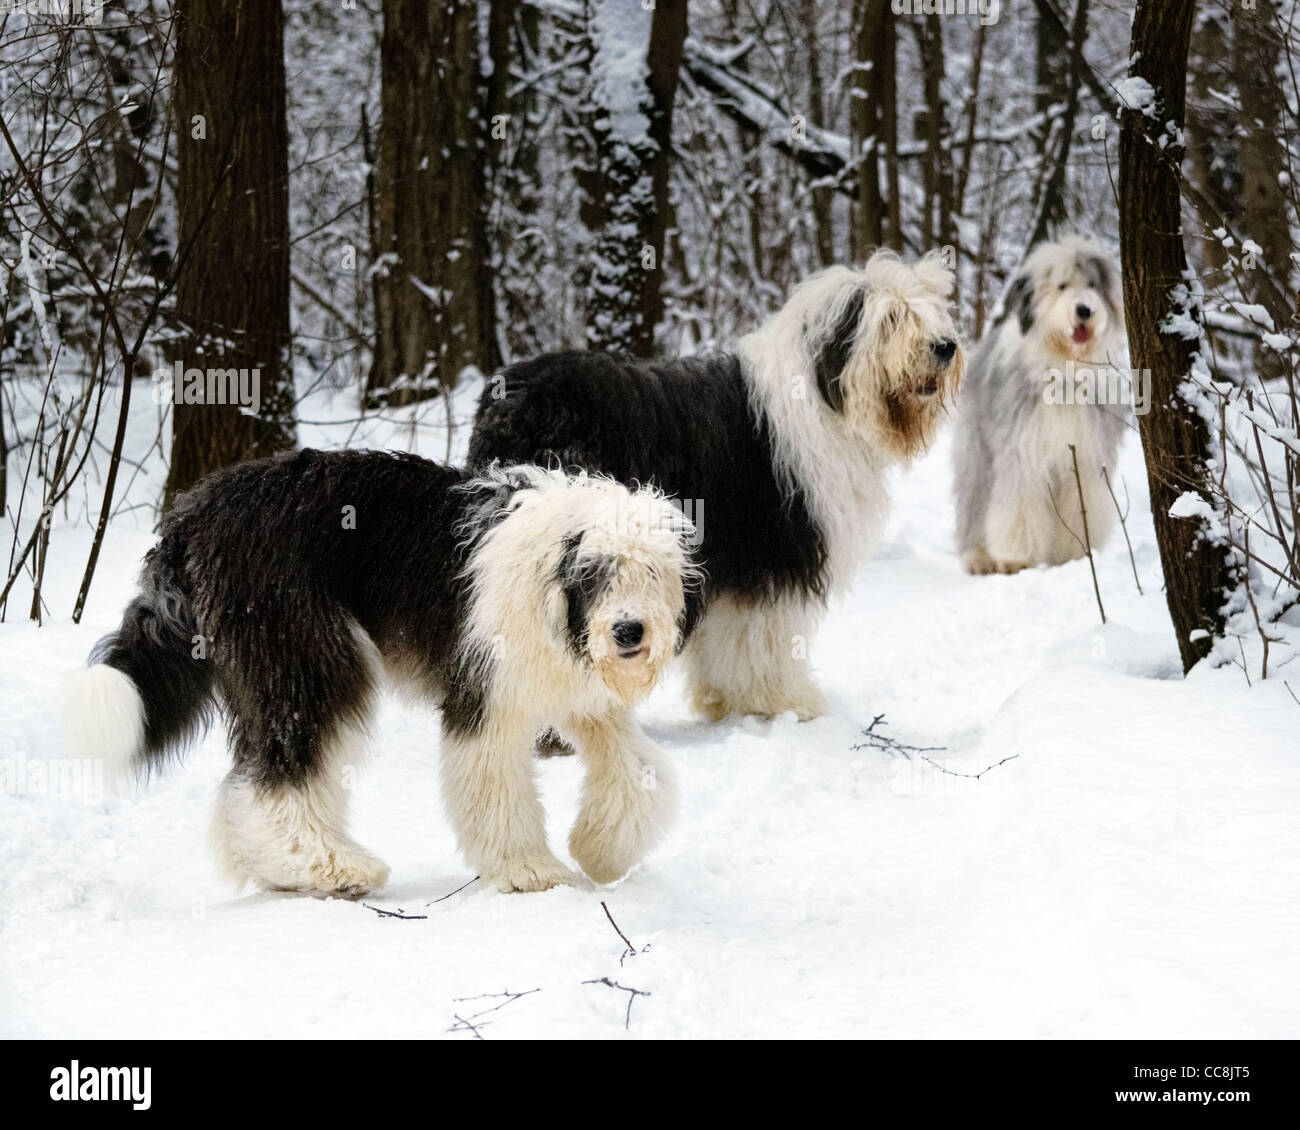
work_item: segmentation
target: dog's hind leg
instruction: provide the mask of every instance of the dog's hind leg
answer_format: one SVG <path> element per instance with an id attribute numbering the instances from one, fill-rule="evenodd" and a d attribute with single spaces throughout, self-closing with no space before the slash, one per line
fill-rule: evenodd
<path id="1" fill-rule="evenodd" d="M 772 602 L 746 603 L 724 594 L 711 602 L 685 653 L 693 708 L 713 722 L 735 713 L 771 716 L 793 711 L 802 722 L 826 713 L 825 699 L 812 678 L 807 649 L 816 624 L 803 601 L 785 597 Z"/>
<path id="2" fill-rule="evenodd" d="M 467 724 L 456 724 L 445 705 L 443 709 L 442 774 L 444 803 L 465 858 L 486 884 L 504 891 L 540 891 L 573 881 L 573 875 L 551 852 L 546 839 L 543 809 L 535 786 L 533 750 L 539 727 L 537 719 L 488 711 L 480 720 Z"/>
<path id="3" fill-rule="evenodd" d="M 289 650 L 269 632 L 248 633 L 231 640 L 218 677 L 231 716 L 235 765 L 223 783 L 212 827 L 212 841 L 226 873 L 238 882 L 249 878 L 267 889 L 321 892 L 355 898 L 386 883 L 389 868 L 347 836 L 346 827 L 348 777 L 361 760 L 365 724 L 372 701 L 375 665 L 374 646 L 360 631 L 335 618 L 315 625 L 317 633 L 308 647 Z M 214 642 L 217 657 L 223 655 L 220 636 Z"/>
<path id="4" fill-rule="evenodd" d="M 610 883 L 622 877 L 649 852 L 667 830 L 676 808 L 677 788 L 669 764 L 660 750 L 649 740 L 630 711 L 620 711 L 611 716 L 574 718 L 565 729 L 572 734 L 587 766 L 580 812 L 569 837 L 570 852 L 589 877 L 598 883 Z"/>

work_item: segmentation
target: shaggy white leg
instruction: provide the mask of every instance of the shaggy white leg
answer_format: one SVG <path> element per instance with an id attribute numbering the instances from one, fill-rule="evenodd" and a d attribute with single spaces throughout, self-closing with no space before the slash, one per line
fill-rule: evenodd
<path id="1" fill-rule="evenodd" d="M 573 874 L 551 853 L 546 840 L 543 812 L 534 777 L 533 749 L 538 727 L 535 721 L 519 720 L 508 721 L 489 716 L 475 735 L 451 735 L 444 728 L 442 758 L 443 795 L 448 814 L 467 862 L 486 883 L 504 891 L 540 891 L 573 881 Z"/>
<path id="2" fill-rule="evenodd" d="M 713 601 L 691 640 L 685 655 L 694 709 L 713 722 L 733 713 L 771 716 L 792 710 L 802 722 L 825 714 L 826 702 L 811 677 L 808 649 L 816 624 L 801 600 L 780 600 L 771 604 L 745 605 L 725 595 Z"/>
<path id="3" fill-rule="evenodd" d="M 676 784 L 666 757 L 644 733 L 630 711 L 600 718 L 575 718 L 569 725 L 587 768 L 580 811 L 569 838 L 569 850 L 588 876 L 598 883 L 610 883 L 624 876 L 663 837 L 675 813 L 677 798 Z"/>
<path id="4" fill-rule="evenodd" d="M 346 835 L 346 794 L 338 775 L 343 762 L 337 749 L 323 759 L 312 776 L 300 785 L 257 786 L 243 770 L 233 769 L 222 784 L 212 826 L 212 840 L 224 873 L 238 883 L 250 879 L 266 889 L 321 892 L 355 898 L 381 886 L 388 880 L 389 868 Z"/>
<path id="5" fill-rule="evenodd" d="M 1036 520 L 1032 510 L 1022 498 L 1000 498 L 990 506 L 986 521 L 986 540 L 987 552 L 992 564 L 991 572 L 1011 574 L 1028 567 L 1039 559 L 1037 530 L 1045 523 L 1040 519 Z"/>

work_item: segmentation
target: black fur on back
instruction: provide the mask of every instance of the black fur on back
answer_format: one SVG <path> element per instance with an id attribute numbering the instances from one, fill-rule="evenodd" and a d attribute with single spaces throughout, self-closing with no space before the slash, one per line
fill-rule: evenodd
<path id="1" fill-rule="evenodd" d="M 766 416 L 753 410 L 739 358 L 729 354 L 651 363 L 604 353 L 572 352 L 546 355 L 509 367 L 485 387 L 468 451 L 471 469 L 493 463 L 530 462 L 607 474 L 631 486 L 653 484 L 675 499 L 702 501 L 702 513 L 688 513 L 699 525 L 698 558 L 705 574 L 703 589 L 688 600 L 690 627 L 697 621 L 703 603 L 720 592 L 759 602 L 792 593 L 824 600 L 827 588 L 827 552 L 823 534 L 811 516 L 802 491 L 783 491 L 774 469 L 772 430 Z"/>
<path id="2" fill-rule="evenodd" d="M 309 773 L 340 726 L 364 723 L 374 692 L 373 652 L 352 626 L 360 626 L 385 661 L 414 674 L 443 709 L 443 726 L 454 733 L 479 727 L 492 665 L 485 655 L 467 663 L 462 644 L 469 597 L 466 567 L 476 540 L 524 485 L 472 480 L 467 473 L 403 453 L 302 451 L 242 464 L 216 473 L 179 498 L 146 562 L 141 594 L 128 608 L 121 630 L 102 644 L 94 657 L 130 675 L 145 701 L 149 760 L 157 760 L 193 729 L 216 690 L 229 717 L 234 760 L 262 784 L 296 782 Z M 203 637 L 202 659 L 193 658 L 195 637 Z"/>

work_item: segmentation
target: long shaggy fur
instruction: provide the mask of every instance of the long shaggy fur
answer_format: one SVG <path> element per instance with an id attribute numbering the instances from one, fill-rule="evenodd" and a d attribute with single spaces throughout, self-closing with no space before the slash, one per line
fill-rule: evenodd
<path id="1" fill-rule="evenodd" d="M 910 266 L 882 251 L 861 268 L 833 267 L 800 284 L 782 309 L 727 354 L 657 362 L 581 352 L 546 355 L 508 368 L 484 390 L 470 447 L 470 466 L 522 461 L 602 472 L 629 484 L 650 483 L 686 503 L 698 529 L 698 552 L 705 574 L 702 620 L 687 649 L 688 669 L 694 706 L 712 719 L 734 713 L 818 715 L 825 704 L 808 671 L 807 645 L 828 597 L 846 587 L 886 518 L 888 468 L 926 449 L 961 377 L 964 363 L 948 303 L 953 278 L 934 256 Z"/>
<path id="2" fill-rule="evenodd" d="M 234 765 L 222 788 L 212 833 L 226 871 L 269 888 L 359 894 L 386 882 L 386 867 L 346 835 L 345 770 L 359 761 L 378 686 L 387 676 L 442 707 L 444 796 L 464 854 L 484 880 L 506 890 L 540 890 L 572 878 L 547 845 L 530 759 L 537 733 L 551 726 L 579 748 L 589 766 L 587 789 L 570 845 L 580 866 L 600 882 L 618 878 L 643 857 L 668 824 L 675 793 L 669 769 L 631 714 L 683 640 L 695 575 L 688 551 L 689 522 L 655 491 L 632 492 L 611 480 L 516 467 L 476 477 L 405 454 L 304 451 L 221 471 L 178 500 L 145 564 L 140 594 L 127 608 L 121 629 L 99 644 L 67 710 L 93 722 L 78 734 L 82 750 L 155 765 L 177 749 L 218 702 L 228 716 Z"/>
<path id="3" fill-rule="evenodd" d="M 1127 421 L 1124 406 L 1099 403 L 1053 403 L 1045 395 L 1049 374 L 1066 373 L 1071 364 L 1094 370 L 1119 368 L 1126 355 L 1119 268 L 1098 244 L 1076 235 L 1057 242 L 1040 244 L 1029 254 L 1009 288 L 1003 311 L 977 349 L 960 396 L 954 454 L 957 542 L 966 568 L 972 573 L 1013 572 L 1037 564 L 1055 565 L 1084 555 L 1086 540 L 1070 446 L 1075 445 L 1091 544 L 1102 546 L 1113 525 L 1114 510 L 1101 470 L 1112 466 Z"/>

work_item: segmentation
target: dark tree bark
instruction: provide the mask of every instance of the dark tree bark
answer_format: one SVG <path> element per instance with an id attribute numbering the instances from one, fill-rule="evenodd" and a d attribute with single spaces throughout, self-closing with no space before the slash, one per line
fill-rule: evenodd
<path id="1" fill-rule="evenodd" d="M 1051 107 L 1064 102 L 1069 84 L 1071 65 L 1068 33 L 1061 21 L 1040 11 L 1036 23 L 1034 108 L 1037 115 L 1043 115 L 1043 124 L 1033 131 L 1039 151 L 1046 145 L 1049 128 L 1045 115 Z"/>
<path id="2" fill-rule="evenodd" d="M 1040 82 L 1050 81 L 1050 99 L 1046 98 L 1040 85 L 1039 112 L 1046 113 L 1051 106 L 1063 104 L 1065 109 L 1050 132 L 1050 139 L 1043 153 L 1044 168 L 1040 181 L 1040 194 L 1034 223 L 1026 246 L 1031 247 L 1058 234 L 1069 218 L 1070 211 L 1067 200 L 1067 177 L 1076 117 L 1078 112 L 1083 68 L 1083 46 L 1087 35 L 1089 0 L 1077 0 L 1069 36 L 1064 47 L 1063 70 L 1057 34 L 1046 33 L 1046 28 L 1052 26 L 1059 34 L 1059 27 L 1040 16 Z M 1044 59 L 1043 51 L 1050 52 Z"/>
<path id="3" fill-rule="evenodd" d="M 818 0 L 801 0 L 801 19 L 805 41 L 805 50 L 808 73 L 809 121 L 817 129 L 825 128 L 825 94 L 823 86 L 817 16 Z M 833 235 L 832 204 L 833 191 L 829 186 L 813 187 L 811 194 L 818 265 L 826 267 L 836 261 Z"/>
<path id="4" fill-rule="evenodd" d="M 647 356 L 653 349 L 654 331 L 663 316 L 662 278 L 667 221 L 670 213 L 668 195 L 671 162 L 673 114 L 688 26 L 687 0 L 656 0 L 647 57 L 649 70 L 648 82 L 651 100 L 650 136 L 655 148 L 650 160 L 653 207 L 646 219 L 645 242 L 654 252 L 656 270 L 647 274 L 641 297 L 641 335 L 637 343 L 638 352 Z"/>
<path id="5" fill-rule="evenodd" d="M 742 121 L 736 121 L 741 151 L 744 155 L 742 172 L 750 200 L 746 218 L 749 254 L 756 277 L 770 277 L 766 241 L 764 237 L 764 216 L 766 209 L 766 195 L 763 187 L 760 131 Z M 722 0 L 721 6 L 729 39 L 738 40 L 742 38 L 741 5 L 740 0 Z M 747 56 L 743 56 L 735 61 L 736 69 L 743 73 L 747 68 Z"/>
<path id="6" fill-rule="evenodd" d="M 1242 111 L 1240 134 L 1240 166 L 1242 181 L 1242 235 L 1261 246 L 1264 269 L 1244 271 L 1243 284 L 1247 300 L 1265 306 L 1279 331 L 1290 322 L 1291 310 L 1288 294 L 1282 289 L 1289 280 L 1293 250 L 1291 212 L 1279 175 L 1286 166 L 1281 139 L 1285 96 L 1279 73 L 1281 34 L 1276 20 L 1274 0 L 1259 0 L 1253 9 L 1235 12 L 1233 62 Z M 1280 352 L 1258 345 L 1255 358 L 1265 376 L 1280 376 L 1285 369 Z"/>
<path id="7" fill-rule="evenodd" d="M 857 159 L 858 198 L 854 210 L 852 250 L 855 259 L 862 260 L 875 248 L 883 245 L 886 216 L 880 175 L 885 95 L 883 79 L 888 70 L 885 59 L 892 22 L 889 0 L 854 0 L 854 68 L 851 90 L 850 118 L 853 153 Z"/>
<path id="8" fill-rule="evenodd" d="M 967 103 L 964 122 L 965 140 L 962 162 L 958 168 L 955 192 L 956 206 L 959 214 L 964 214 L 964 204 L 971 171 L 973 167 L 976 147 L 975 140 L 979 111 L 984 52 L 987 36 L 987 25 L 981 22 L 975 28 L 973 40 Z"/>
<path id="9" fill-rule="evenodd" d="M 950 124 L 942 91 L 945 71 L 941 16 L 930 13 L 917 31 L 921 59 L 925 104 L 923 119 L 923 136 L 927 147 L 923 177 L 926 201 L 922 232 L 925 248 L 933 248 L 955 244 L 954 183 Z"/>
<path id="10" fill-rule="evenodd" d="M 582 215 L 593 243 L 587 305 L 587 342 L 590 348 L 616 350 L 647 358 L 653 353 L 655 329 L 664 314 L 661 285 L 668 202 L 672 117 L 687 31 L 687 0 L 657 0 L 651 13 L 647 51 L 647 88 L 642 103 L 649 126 L 643 136 L 615 136 L 609 108 L 599 103 L 600 88 L 592 88 L 593 102 L 580 146 L 587 160 L 577 173 L 584 196 Z M 600 45 L 591 38 L 592 66 L 601 67 Z M 623 0 L 601 0 L 605 4 L 621 4 Z"/>
<path id="11" fill-rule="evenodd" d="M 1187 112 L 1188 162 L 1190 176 L 1217 213 L 1235 230 L 1238 223 L 1242 188 L 1236 135 L 1238 116 L 1221 96 L 1232 86 L 1232 59 L 1231 16 L 1227 11 L 1210 7 L 1196 14 L 1191 38 Z M 1206 230 L 1199 239 L 1199 258 L 1204 267 L 1218 270 L 1226 265 L 1229 256 L 1221 241 Z"/>
<path id="12" fill-rule="evenodd" d="M 380 257 L 376 293 L 376 341 L 367 392 L 370 402 L 409 403 L 453 387 L 467 366 L 490 372 L 497 360 L 493 329 L 494 302 L 485 211 L 484 141 L 479 115 L 477 6 L 469 0 L 384 0 L 384 25 L 381 47 L 381 106 L 377 182 Z"/>
<path id="13" fill-rule="evenodd" d="M 1133 23 L 1130 76 L 1146 80 L 1156 92 L 1157 108 L 1149 116 L 1134 108 L 1124 108 L 1121 117 L 1119 187 L 1121 251 L 1126 315 L 1132 365 L 1151 372 L 1152 410 L 1139 418 L 1150 489 L 1152 512 L 1165 577 L 1167 601 L 1185 672 L 1204 656 L 1223 629 L 1223 610 L 1234 580 L 1225 548 L 1208 537 L 1202 520 L 1169 517 L 1170 506 L 1187 490 L 1208 499 L 1212 497 L 1210 465 L 1214 448 L 1207 420 L 1179 392 L 1198 349 L 1197 338 L 1160 330 L 1171 311 L 1200 323 L 1200 307 L 1183 296 L 1187 265 L 1181 233 L 1179 167 L 1184 155 L 1179 139 L 1184 121 L 1187 56 L 1193 7 L 1184 0 L 1138 0 Z"/>
<path id="14" fill-rule="evenodd" d="M 554 332 L 535 300 L 539 286 L 538 275 L 547 251 L 536 229 L 542 189 L 539 168 L 536 86 L 516 81 L 538 65 L 540 18 L 536 7 L 519 5 L 515 0 L 490 0 L 488 45 L 491 73 L 485 90 L 488 145 L 486 206 L 488 211 L 491 258 L 502 314 L 498 327 L 507 358 L 531 353 Z"/>
<path id="15" fill-rule="evenodd" d="M 884 40 L 882 51 L 881 87 L 883 91 L 882 106 L 882 127 L 886 173 L 887 242 L 889 247 L 899 254 L 903 252 L 903 240 L 898 150 L 897 68 L 897 21 L 891 18 L 884 20 Z"/>
<path id="16" fill-rule="evenodd" d="M 173 358 L 185 368 L 258 371 L 258 415 L 241 414 L 238 404 L 191 403 L 174 405 L 172 451 L 164 505 L 203 476 L 224 465 L 291 447 L 294 439 L 289 300 L 288 150 L 282 16 L 279 0 L 179 0 L 177 11 L 174 105 L 177 126 L 178 270 L 175 313 L 187 332 Z"/>

